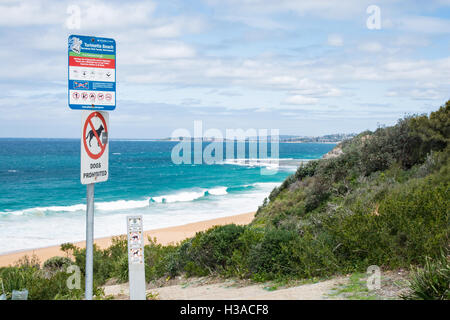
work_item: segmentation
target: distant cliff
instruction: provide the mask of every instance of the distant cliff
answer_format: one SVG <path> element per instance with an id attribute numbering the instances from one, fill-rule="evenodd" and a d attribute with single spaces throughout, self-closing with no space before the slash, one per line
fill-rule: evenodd
<path id="1" fill-rule="evenodd" d="M 324 155 L 323 154 L 322 159 L 328 159 L 337 157 L 343 154 L 342 148 L 340 144 L 334 147 L 334 148 Z"/>

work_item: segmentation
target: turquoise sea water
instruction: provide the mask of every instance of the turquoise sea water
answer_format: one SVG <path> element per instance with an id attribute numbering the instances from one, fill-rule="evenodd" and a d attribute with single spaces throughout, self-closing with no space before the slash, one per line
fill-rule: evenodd
<path id="1" fill-rule="evenodd" d="M 253 211 L 261 204 L 263 199 L 288 175 L 292 173 L 301 160 L 318 158 L 333 148 L 334 144 L 293 144 L 281 143 L 279 149 L 280 167 L 273 168 L 263 161 L 259 163 L 242 159 L 210 165 L 202 164 L 192 164 L 174 165 L 171 159 L 171 151 L 177 142 L 112 140 L 110 144 L 109 181 L 95 185 L 95 238 L 125 233 L 125 216 L 131 214 L 144 214 L 144 229 L 159 228 Z M 0 139 L 0 253 L 58 244 L 67 241 L 83 240 L 85 235 L 85 186 L 80 184 L 80 141 L 75 139 Z M 273 171 L 269 175 L 261 175 L 261 166 Z"/>

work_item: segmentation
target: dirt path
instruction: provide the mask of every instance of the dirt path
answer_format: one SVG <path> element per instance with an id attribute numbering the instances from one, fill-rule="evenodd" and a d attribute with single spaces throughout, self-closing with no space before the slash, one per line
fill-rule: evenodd
<path id="1" fill-rule="evenodd" d="M 408 282 L 409 272 L 403 269 L 382 272 L 380 284 L 380 288 L 373 290 L 368 290 L 367 283 L 368 274 L 360 273 L 355 273 L 317 282 L 297 285 L 294 283 L 287 287 L 280 287 L 273 283 L 255 284 L 245 280 L 225 280 L 213 277 L 187 278 L 178 277 L 167 281 L 162 278 L 147 287 L 147 294 L 150 299 L 171 300 L 181 299 L 186 300 L 259 300 L 321 300 L 328 299 L 385 300 L 400 299 L 402 294 L 407 292 L 409 286 Z M 115 285 L 104 286 L 105 295 L 111 295 L 116 299 L 128 299 L 128 283 Z"/>
<path id="2" fill-rule="evenodd" d="M 346 282 L 348 280 L 344 277 L 308 284 L 274 290 L 266 284 L 261 284 L 242 286 L 231 279 L 223 282 L 208 284 L 204 284 L 201 279 L 188 282 L 181 284 L 148 289 L 146 294 L 150 293 L 153 297 L 163 300 L 175 300 L 179 299 L 194 300 L 210 300 L 214 299 L 221 300 L 252 300 L 256 299 L 269 300 L 313 300 L 328 299 L 328 295 L 333 288 Z M 116 298 L 121 299 L 128 299 L 128 284 L 105 286 L 105 295 L 112 295 Z"/>

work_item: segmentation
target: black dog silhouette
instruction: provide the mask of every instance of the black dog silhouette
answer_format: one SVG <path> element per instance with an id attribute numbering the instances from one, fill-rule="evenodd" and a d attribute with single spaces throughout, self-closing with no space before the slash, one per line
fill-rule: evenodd
<path id="1" fill-rule="evenodd" d="M 91 141 L 92 139 L 95 135 L 93 130 L 90 130 L 87 135 L 85 139 L 87 140 L 89 137 L 89 145 L 91 148 Z M 98 137 L 100 138 L 101 134 L 104 129 L 103 125 L 101 124 L 99 128 L 96 130 L 94 131 L 96 132 Z M 98 145 L 99 147 L 99 143 L 97 140 Z"/>

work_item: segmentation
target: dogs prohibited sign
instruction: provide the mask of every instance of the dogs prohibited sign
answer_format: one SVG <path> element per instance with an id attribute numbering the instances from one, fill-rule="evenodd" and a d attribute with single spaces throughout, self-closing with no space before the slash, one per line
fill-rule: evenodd
<path id="1" fill-rule="evenodd" d="M 83 111 L 82 116 L 81 158 L 81 184 L 87 184 L 107 181 L 108 177 L 108 158 L 109 148 L 108 135 L 109 131 L 108 126 L 109 118 L 107 112 L 101 112 L 97 111 L 93 112 L 89 111 Z"/>

